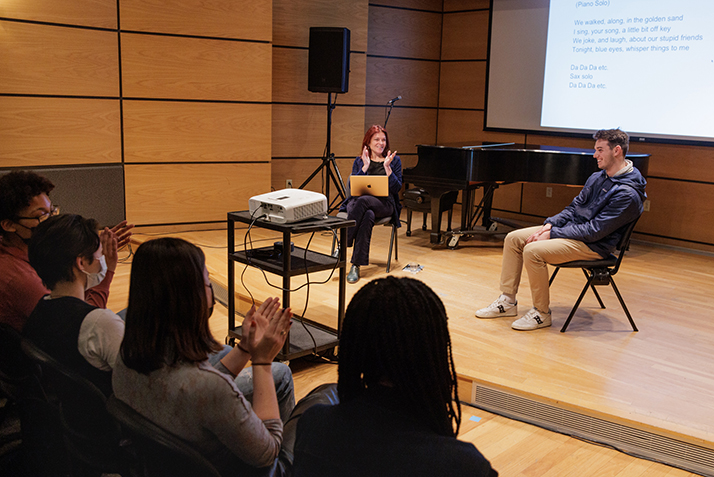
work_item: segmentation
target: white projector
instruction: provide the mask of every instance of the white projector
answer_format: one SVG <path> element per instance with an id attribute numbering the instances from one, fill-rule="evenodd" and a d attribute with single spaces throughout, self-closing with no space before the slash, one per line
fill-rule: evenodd
<path id="1" fill-rule="evenodd" d="M 323 194 L 299 189 L 288 188 L 255 196 L 249 199 L 249 210 L 252 217 L 261 217 L 265 220 L 277 223 L 291 223 L 327 214 L 327 199 Z"/>

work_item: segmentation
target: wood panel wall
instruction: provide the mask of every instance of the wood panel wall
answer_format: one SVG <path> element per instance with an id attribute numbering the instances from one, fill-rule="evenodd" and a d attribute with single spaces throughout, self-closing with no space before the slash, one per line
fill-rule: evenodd
<path id="1" fill-rule="evenodd" d="M 438 143 L 472 143 L 476 141 L 514 142 L 592 148 L 594 140 L 542 135 L 484 131 L 484 102 L 486 91 L 486 66 L 488 55 L 489 1 L 445 0 L 444 4 L 438 118 Z M 636 228 L 635 239 L 700 250 L 714 252 L 714 222 L 708 219 L 714 207 L 714 148 L 702 146 L 648 144 L 631 144 L 631 151 L 651 154 L 647 191 L 650 202 L 650 211 L 644 213 Z M 580 187 L 527 183 L 502 186 L 495 192 L 493 215 L 537 223 L 561 210 L 579 193 Z M 546 197 L 546 187 L 553 187 L 552 197 Z"/>
<path id="2" fill-rule="evenodd" d="M 404 98 L 394 106 L 387 125 L 391 148 L 398 151 L 405 166 L 416 164 L 416 144 L 436 142 L 442 0 L 383 1 L 378 3 L 309 1 L 297 2 L 283 0 L 274 2 L 273 52 L 273 188 L 284 188 L 286 179 L 292 179 L 294 186 L 300 185 L 320 164 L 326 141 L 327 94 L 307 92 L 308 35 L 310 26 L 331 26 L 346 27 L 351 30 L 350 91 L 338 97 L 333 116 L 331 148 L 345 183 L 354 159 L 359 153 L 364 131 L 373 124 L 384 125 L 387 100 L 400 95 Z M 319 175 L 306 188 L 321 191 L 323 183 Z"/>
<path id="3" fill-rule="evenodd" d="M 404 168 L 416 165 L 416 145 L 421 144 L 433 144 L 436 140 L 436 124 L 438 103 L 439 73 L 439 61 L 441 52 L 442 0 L 385 1 L 370 5 L 369 38 L 367 61 L 367 109 L 365 117 L 365 129 L 373 124 L 383 125 L 388 111 L 386 103 L 391 99 L 402 95 L 401 100 L 395 103 L 388 120 L 387 129 L 390 135 L 390 147 L 400 155 Z"/>
<path id="4" fill-rule="evenodd" d="M 328 0 L 306 0 L 298 2 L 290 0 L 274 0 L 273 7 L 272 162 L 272 189 L 282 189 L 286 187 L 286 180 L 292 180 L 294 188 L 300 186 L 321 164 L 327 141 L 327 115 L 328 93 L 308 92 L 309 27 L 331 27 L 346 28 L 350 30 L 350 68 L 348 93 L 330 96 L 337 103 L 332 115 L 330 152 L 335 154 L 336 160 L 346 182 L 351 166 L 349 159 L 358 151 L 363 135 L 365 92 L 368 4 L 366 0 L 343 2 L 335 2 Z M 323 175 L 319 174 L 307 185 L 305 189 L 324 192 Z M 330 198 L 335 197 L 335 188 L 330 186 Z"/>
<path id="5" fill-rule="evenodd" d="M 225 212 L 247 208 L 248 198 L 270 188 L 272 73 L 272 0 L 216 0 L 208 3 L 183 0 L 66 0 L 62 2 L 9 0 L 0 3 L 0 165 L 1 169 L 58 166 L 94 167 L 98 164 L 118 164 L 124 167 L 125 212 L 128 220 L 138 225 L 162 225 L 225 221 Z"/>

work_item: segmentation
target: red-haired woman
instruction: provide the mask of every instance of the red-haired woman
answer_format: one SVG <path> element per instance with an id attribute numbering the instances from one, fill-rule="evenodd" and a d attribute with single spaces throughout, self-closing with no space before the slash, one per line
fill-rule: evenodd
<path id="1" fill-rule="evenodd" d="M 352 265 L 346 280 L 350 283 L 356 283 L 360 277 L 360 266 L 369 264 L 369 253 L 372 230 L 375 220 L 390 216 L 393 222 L 400 226 L 399 218 L 401 207 L 398 194 L 402 186 L 402 169 L 400 157 L 389 149 L 389 140 L 387 132 L 384 128 L 378 125 L 373 125 L 367 130 L 362 143 L 362 154 L 354 161 L 351 175 L 385 175 L 389 177 L 389 195 L 385 197 L 377 197 L 366 195 L 355 197 L 349 195 L 340 207 L 340 211 L 346 211 L 349 219 L 356 220 L 356 225 L 348 230 L 348 241 L 347 246 L 354 246 L 351 261 Z"/>

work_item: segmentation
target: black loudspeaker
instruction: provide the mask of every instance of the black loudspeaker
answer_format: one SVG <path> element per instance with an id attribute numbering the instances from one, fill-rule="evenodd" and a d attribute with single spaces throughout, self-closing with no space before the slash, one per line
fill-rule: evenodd
<path id="1" fill-rule="evenodd" d="M 308 90 L 312 92 L 335 93 L 348 93 L 349 78 L 350 30 L 346 28 L 326 27 L 311 27 L 309 41 Z"/>

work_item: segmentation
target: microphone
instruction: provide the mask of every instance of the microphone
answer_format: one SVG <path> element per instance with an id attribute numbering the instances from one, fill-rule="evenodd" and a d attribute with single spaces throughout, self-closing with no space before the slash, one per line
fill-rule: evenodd
<path id="1" fill-rule="evenodd" d="M 392 104 L 396 102 L 397 101 L 402 99 L 402 96 L 400 95 L 396 97 L 390 100 L 389 100 L 387 104 Z"/>

